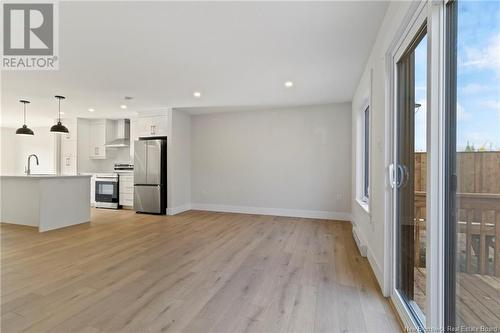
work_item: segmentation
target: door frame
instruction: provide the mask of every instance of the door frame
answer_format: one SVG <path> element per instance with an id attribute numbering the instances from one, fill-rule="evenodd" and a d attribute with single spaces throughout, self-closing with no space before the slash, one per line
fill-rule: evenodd
<path id="1" fill-rule="evenodd" d="M 387 183 L 385 197 L 385 266 L 388 273 L 384 278 L 384 294 L 390 297 L 405 327 L 420 330 L 422 327 L 444 329 L 444 248 L 444 189 L 445 163 L 444 74 L 444 38 L 445 8 L 446 0 L 429 0 L 412 3 L 386 54 L 386 97 L 387 105 L 385 117 L 386 131 L 385 135 L 386 149 Z M 408 308 L 396 288 L 396 223 L 396 190 L 394 186 L 394 166 L 396 155 L 396 109 L 397 87 L 396 64 L 419 31 L 423 24 L 427 24 L 427 167 L 427 217 L 426 253 L 427 271 L 426 289 L 427 312 L 425 323 L 419 323 Z"/>
<path id="2" fill-rule="evenodd" d="M 427 246 L 429 255 L 427 257 L 430 269 L 427 277 L 428 297 L 427 301 L 430 317 L 427 328 L 445 329 L 444 315 L 445 279 L 445 258 L 446 250 L 445 246 L 446 186 L 446 158 L 447 154 L 446 139 L 446 113 L 445 104 L 446 100 L 445 87 L 445 70 L 446 66 L 445 45 L 446 41 L 445 14 L 446 0 L 429 2 L 428 57 L 428 110 L 427 127 L 428 131 L 427 138 L 427 177 L 428 181 L 427 210 L 427 221 L 435 221 L 428 224 Z"/>

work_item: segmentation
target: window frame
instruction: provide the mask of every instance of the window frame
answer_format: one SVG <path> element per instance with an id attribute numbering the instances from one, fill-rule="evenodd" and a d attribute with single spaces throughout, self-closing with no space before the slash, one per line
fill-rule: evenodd
<path id="1" fill-rule="evenodd" d="M 442 145 L 442 93 L 441 89 L 442 71 L 442 46 L 443 2 L 421 1 L 410 4 L 398 30 L 386 53 L 386 102 L 388 106 L 385 115 L 386 128 L 385 132 L 386 146 L 386 174 L 387 185 L 385 195 L 385 236 L 385 252 L 384 259 L 388 264 L 387 273 L 384 277 L 384 294 L 390 297 L 405 327 L 420 332 L 423 328 L 406 305 L 396 287 L 397 275 L 395 220 L 397 205 L 396 199 L 395 172 L 396 144 L 398 139 L 396 134 L 396 84 L 397 80 L 396 69 L 396 63 L 411 42 L 422 26 L 426 23 L 428 40 L 427 51 L 428 58 L 427 73 L 427 141 L 428 163 L 427 177 L 428 181 L 427 212 L 427 221 L 437 221 L 442 220 L 442 187 L 440 181 L 443 169 L 441 143 Z M 441 278 L 443 269 L 442 262 L 442 252 L 443 240 L 442 226 L 438 223 L 429 223 L 427 231 L 426 247 L 428 251 L 427 258 L 427 311 L 425 327 L 443 328 L 442 315 L 443 311 L 442 302 L 443 282 Z"/>
<path id="2" fill-rule="evenodd" d="M 370 213 L 370 198 L 371 190 L 370 186 L 371 172 L 371 145 L 372 121 L 371 117 L 372 113 L 370 100 L 371 92 L 371 88 L 366 94 L 363 102 L 356 106 L 356 137 L 357 145 L 356 143 L 355 180 L 355 200 L 360 207 L 369 215 Z M 368 174 L 368 186 L 365 188 L 366 171 Z M 365 119 L 368 123 L 368 134 L 365 129 L 366 123 Z M 368 119 L 365 118 L 365 112 L 368 108 Z M 371 86 L 371 71 L 370 73 L 370 88 Z M 366 189 L 368 192 L 368 196 L 365 195 Z M 369 150 L 365 151 L 365 146 Z"/>
<path id="3" fill-rule="evenodd" d="M 428 307 L 425 328 L 446 331 L 450 315 L 448 305 L 444 299 L 452 292 L 445 284 L 451 282 L 445 273 L 453 262 L 444 260 L 449 253 L 445 245 L 447 240 L 445 236 L 449 231 L 449 223 L 445 222 L 447 210 L 451 203 L 446 201 L 446 194 L 452 182 L 447 174 L 449 156 L 446 156 L 447 131 L 449 112 L 446 108 L 448 69 L 446 65 L 447 57 L 446 52 L 450 37 L 445 29 L 450 23 L 445 6 L 454 0 L 428 1 L 411 3 L 386 54 L 386 101 L 388 105 L 385 115 L 386 179 L 388 184 L 385 194 L 385 248 L 384 261 L 388 263 L 387 272 L 384 276 L 383 294 L 390 297 L 405 327 L 418 331 L 422 330 L 402 302 L 398 294 L 394 292 L 395 272 L 395 240 L 393 220 L 395 206 L 394 199 L 394 143 L 397 139 L 394 132 L 395 94 L 396 75 L 394 69 L 394 59 L 398 57 L 398 53 L 407 38 L 421 21 L 427 20 L 428 51 L 427 94 L 427 152 L 428 156 L 427 169 L 427 213 L 426 220 L 430 221 L 427 227 L 427 301 Z"/>
<path id="4" fill-rule="evenodd" d="M 370 147 L 371 137 L 371 121 L 370 114 L 371 116 L 370 104 L 368 104 L 363 108 L 362 115 L 362 134 L 361 132 L 362 140 L 362 160 L 361 164 L 362 166 L 361 181 L 362 187 L 360 200 L 368 205 L 370 196 L 370 164 L 371 151 Z"/>
<path id="5" fill-rule="evenodd" d="M 446 147 L 448 147 L 444 153 L 445 170 L 444 175 L 444 250 L 446 254 L 444 261 L 444 279 L 445 283 L 443 299 L 443 305 L 444 309 L 443 316 L 444 327 L 448 328 L 456 326 L 456 217 L 456 187 L 457 183 L 456 176 L 456 106 L 457 88 L 456 84 L 457 76 L 457 51 L 455 48 L 458 30 L 458 19 L 457 21 L 458 10 L 456 1 L 451 0 L 446 2 L 444 6 L 444 38 L 446 45 L 444 64 L 444 97 L 445 101 L 444 110 L 444 125 L 445 129 L 444 138 Z"/>

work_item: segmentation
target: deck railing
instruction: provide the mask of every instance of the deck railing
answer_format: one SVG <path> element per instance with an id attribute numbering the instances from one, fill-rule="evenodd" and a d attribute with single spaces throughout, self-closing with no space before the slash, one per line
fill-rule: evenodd
<path id="1" fill-rule="evenodd" d="M 459 193 L 457 196 L 458 218 L 457 239 L 457 249 L 459 253 L 457 265 L 458 270 L 468 273 L 477 273 L 485 275 L 489 275 L 500 276 L 500 194 L 476 193 Z M 415 233 L 416 237 L 415 248 L 415 265 L 418 267 L 423 267 L 420 258 L 421 253 L 420 242 L 420 238 L 421 232 L 425 232 L 426 226 L 426 192 L 415 192 Z"/>

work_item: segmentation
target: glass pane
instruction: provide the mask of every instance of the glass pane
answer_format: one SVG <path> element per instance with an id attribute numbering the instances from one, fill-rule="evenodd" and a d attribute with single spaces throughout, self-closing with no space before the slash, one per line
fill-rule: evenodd
<path id="1" fill-rule="evenodd" d="M 98 193 L 102 195 L 113 195 L 114 189 L 114 185 L 110 184 L 99 184 L 99 188 Z"/>
<path id="2" fill-rule="evenodd" d="M 414 199 L 415 243 L 414 276 L 414 299 L 422 313 L 426 315 L 426 203 L 427 157 L 426 148 L 427 126 L 427 38 L 425 35 L 415 49 L 415 81 L 414 94 L 415 98 L 414 145 L 414 173 L 413 177 L 415 194 Z"/>
<path id="3" fill-rule="evenodd" d="M 424 27 L 410 47 L 398 63 L 397 73 L 398 77 L 397 130 L 398 137 L 397 148 L 397 224 L 398 228 L 397 233 L 398 276 L 397 285 L 398 290 L 414 315 L 421 323 L 425 323 L 426 303 L 426 160 L 426 135 L 427 127 L 426 123 L 427 65 L 427 40 Z"/>
<path id="4" fill-rule="evenodd" d="M 499 329 L 500 325 L 500 134 L 500 1 L 457 1 L 457 5 L 456 94 L 456 150 L 455 159 L 457 180 L 455 208 L 456 255 L 455 296 L 455 320 L 460 332 L 472 328 L 489 327 Z"/>
<path id="5" fill-rule="evenodd" d="M 369 114 L 369 108 L 368 106 L 364 112 L 364 195 L 367 199 L 369 196 L 369 142 L 370 134 L 369 129 L 370 131 Z"/>

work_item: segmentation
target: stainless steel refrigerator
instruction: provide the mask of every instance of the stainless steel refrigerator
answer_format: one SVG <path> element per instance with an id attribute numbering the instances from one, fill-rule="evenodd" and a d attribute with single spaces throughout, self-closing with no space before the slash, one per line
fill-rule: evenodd
<path id="1" fill-rule="evenodd" d="M 167 202 L 167 149 L 166 138 L 156 138 L 141 138 L 134 142 L 134 207 L 137 212 L 143 213 L 166 214 Z"/>

